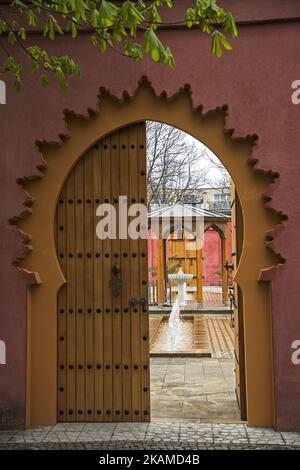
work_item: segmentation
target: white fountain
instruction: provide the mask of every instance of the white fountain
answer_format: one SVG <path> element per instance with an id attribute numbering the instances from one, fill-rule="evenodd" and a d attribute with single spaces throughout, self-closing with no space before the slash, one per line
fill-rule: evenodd
<path id="1" fill-rule="evenodd" d="M 187 274 L 183 273 L 181 266 L 179 270 L 176 274 L 169 274 L 168 277 L 170 281 L 177 281 L 178 289 L 178 295 L 179 307 L 185 306 L 186 304 L 186 283 L 188 280 L 192 280 L 193 276 L 193 274 Z"/>
<path id="2" fill-rule="evenodd" d="M 165 347 L 169 350 L 175 350 L 180 343 L 184 332 L 183 331 L 182 323 L 180 319 L 180 307 L 186 305 L 186 281 L 193 279 L 193 274 L 184 274 L 181 267 L 177 273 L 168 275 L 170 281 L 177 281 L 178 285 L 178 296 L 172 307 L 168 323 L 168 343 Z"/>

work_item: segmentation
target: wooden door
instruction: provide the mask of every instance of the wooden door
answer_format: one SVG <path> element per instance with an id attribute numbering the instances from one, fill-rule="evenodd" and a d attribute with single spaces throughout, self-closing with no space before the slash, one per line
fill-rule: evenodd
<path id="1" fill-rule="evenodd" d="M 80 159 L 69 176 L 63 188 L 58 202 L 55 229 L 58 258 L 66 280 L 58 295 L 58 421 L 80 422 L 145 421 L 150 420 L 150 404 L 147 281 L 148 275 L 147 240 L 130 240 L 122 235 L 119 239 L 119 196 L 127 196 L 128 205 L 138 202 L 146 203 L 146 138 L 145 123 L 141 122 L 117 131 L 97 143 Z M 96 236 L 96 226 L 100 219 L 96 215 L 96 208 L 103 203 L 112 203 L 117 215 L 117 238 L 101 240 Z M 112 278 L 117 281 L 111 284 Z M 118 292 L 112 289 L 115 285 Z M 119 278 L 122 284 L 118 285 Z"/>
<path id="2" fill-rule="evenodd" d="M 245 366 L 244 337 L 243 299 L 242 291 L 238 285 L 234 282 L 234 301 L 233 305 L 234 313 L 234 343 L 235 365 L 236 391 L 236 395 L 241 413 L 241 419 L 247 420 L 246 401 Z M 243 219 L 241 207 L 237 192 L 232 188 L 232 229 L 233 241 L 232 245 L 233 253 L 232 258 L 233 268 L 233 275 L 237 268 L 241 254 L 243 239 Z"/>
<path id="3" fill-rule="evenodd" d="M 168 267 L 174 269 L 176 273 L 181 265 L 184 273 L 189 274 L 193 274 L 193 279 L 188 282 L 188 286 L 196 286 L 197 276 L 196 251 L 196 243 L 195 239 L 185 232 L 183 232 L 183 238 L 178 238 L 176 231 L 171 233 L 168 240 L 169 248 L 169 254 Z"/>

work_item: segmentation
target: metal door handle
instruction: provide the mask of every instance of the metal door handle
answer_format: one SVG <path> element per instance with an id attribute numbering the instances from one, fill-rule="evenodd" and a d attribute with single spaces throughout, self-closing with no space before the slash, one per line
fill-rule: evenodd
<path id="1" fill-rule="evenodd" d="M 121 271 L 119 266 L 115 265 L 113 267 L 112 265 L 111 275 L 111 279 L 109 282 L 109 286 L 112 290 L 112 295 L 115 297 L 119 296 L 122 286 L 122 281 L 120 277 Z"/>
<path id="2" fill-rule="evenodd" d="M 135 306 L 138 302 L 135 297 L 131 297 L 131 298 L 129 302 L 131 306 Z"/>

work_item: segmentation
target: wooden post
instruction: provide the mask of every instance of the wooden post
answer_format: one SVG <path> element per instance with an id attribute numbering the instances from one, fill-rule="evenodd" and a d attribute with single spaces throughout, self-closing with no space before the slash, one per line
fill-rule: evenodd
<path id="1" fill-rule="evenodd" d="M 203 303 L 203 264 L 202 255 L 203 253 L 202 244 L 198 246 L 199 241 L 196 241 L 196 263 L 197 269 L 196 267 L 197 277 L 196 281 L 197 289 L 197 304 L 200 305 Z"/>
<path id="2" fill-rule="evenodd" d="M 163 304 L 164 298 L 164 255 L 163 244 L 164 240 L 160 237 L 158 240 L 157 249 L 158 247 L 157 256 L 157 281 L 158 279 L 157 288 L 157 298 L 158 304 Z"/>
<path id="3" fill-rule="evenodd" d="M 229 298 L 228 293 L 228 272 L 227 270 L 224 266 L 228 260 L 228 258 L 227 238 L 223 237 L 221 239 L 222 263 L 222 298 L 224 303 L 227 304 Z"/>

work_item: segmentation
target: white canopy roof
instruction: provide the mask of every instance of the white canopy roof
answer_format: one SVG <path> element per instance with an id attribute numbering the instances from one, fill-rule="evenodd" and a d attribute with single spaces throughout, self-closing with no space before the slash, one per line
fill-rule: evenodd
<path id="1" fill-rule="evenodd" d="M 194 217 L 209 218 L 215 218 L 230 219 L 230 216 L 206 210 L 206 209 L 196 207 L 191 205 L 183 204 L 180 202 L 170 206 L 163 206 L 148 213 L 148 218 L 169 218 L 167 219 L 174 218 L 190 218 Z"/>

